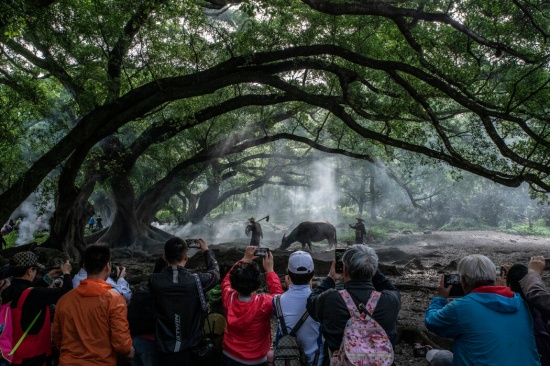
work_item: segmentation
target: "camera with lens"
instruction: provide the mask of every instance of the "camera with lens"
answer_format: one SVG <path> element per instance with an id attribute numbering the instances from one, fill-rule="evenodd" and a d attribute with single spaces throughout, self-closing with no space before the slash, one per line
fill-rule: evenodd
<path id="1" fill-rule="evenodd" d="M 263 257 L 267 256 L 268 251 L 269 253 L 269 248 L 266 248 L 262 247 L 260 248 L 256 248 L 255 253 L 254 251 L 254 256 Z"/>
<path id="2" fill-rule="evenodd" d="M 458 274 L 445 274 L 444 277 L 444 286 L 447 287 L 451 285 L 452 287 L 449 296 L 452 297 L 460 297 L 465 295 L 460 280 L 460 275 Z"/>
<path id="3" fill-rule="evenodd" d="M 200 243 L 199 239 L 186 239 L 185 241 L 188 248 L 191 248 L 198 249 L 201 247 L 201 243 Z"/>
<path id="4" fill-rule="evenodd" d="M 60 278 L 55 278 L 53 281 L 53 286 L 56 287 L 62 287 L 63 283 L 63 278 L 58 277 Z"/>
<path id="5" fill-rule="evenodd" d="M 427 352 L 426 350 L 426 346 L 416 343 L 413 347 L 413 353 L 414 357 L 425 357 Z"/>
<path id="6" fill-rule="evenodd" d="M 119 264 L 112 263 L 111 270 L 111 272 L 109 276 L 112 279 L 116 282 L 117 281 L 119 277 L 119 273 L 117 273 L 117 268 L 118 266 L 121 270 L 121 265 Z"/>

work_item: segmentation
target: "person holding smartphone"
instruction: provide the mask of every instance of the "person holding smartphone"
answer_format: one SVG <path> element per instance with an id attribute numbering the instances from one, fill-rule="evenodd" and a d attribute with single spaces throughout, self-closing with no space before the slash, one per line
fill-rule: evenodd
<path id="1" fill-rule="evenodd" d="M 366 304 L 375 291 L 381 293 L 377 304 L 372 316 L 386 332 L 393 346 L 395 345 L 397 335 L 396 324 L 401 305 L 401 299 L 399 291 L 382 273 L 378 268 L 378 256 L 373 248 L 357 243 L 343 253 L 341 273 L 337 272 L 337 259 L 333 260 L 329 273 L 325 279 L 320 282 L 310 295 L 307 301 L 307 309 L 311 317 L 323 325 L 324 347 L 324 358 L 327 363 L 330 359 L 329 353 L 338 350 L 342 342 L 345 325 L 350 317 L 350 313 L 342 296 L 336 288 L 336 281 L 343 279 L 345 288 L 357 305 L 361 303 Z M 339 253 L 337 248 L 335 254 Z"/>
<path id="2" fill-rule="evenodd" d="M 227 326 L 224 333 L 223 344 L 222 366 L 238 366 L 242 365 L 255 366 L 261 366 L 266 364 L 268 351 L 271 345 L 271 318 L 274 314 L 272 302 L 274 295 L 282 294 L 283 290 L 279 277 L 274 271 L 274 261 L 272 253 L 267 251 L 262 261 L 269 290 L 269 294 L 255 292 L 261 287 L 261 272 L 258 264 L 253 261 L 256 257 L 257 246 L 248 246 L 245 250 L 244 257 L 233 265 L 232 269 L 228 272 L 222 282 L 222 300 L 227 312 Z"/>
<path id="3" fill-rule="evenodd" d="M 159 364 L 173 366 L 198 364 L 195 351 L 202 338 L 203 314 L 197 281 L 204 292 L 208 291 L 218 283 L 220 278 L 219 267 L 214 255 L 204 240 L 199 237 L 200 248 L 203 254 L 206 272 L 197 272 L 197 278 L 185 268 L 189 258 L 188 254 L 189 248 L 186 241 L 177 237 L 167 239 L 164 248 L 164 259 L 167 264 L 160 272 L 152 274 L 149 278 L 148 286 L 153 300 L 153 311 L 155 319 L 156 341 Z"/>
<path id="4" fill-rule="evenodd" d="M 437 294 L 431 301 L 425 315 L 425 325 L 428 330 L 440 337 L 453 339 L 453 364 L 478 366 L 507 365 L 540 366 L 540 361 L 535 342 L 531 317 L 528 306 L 522 298 L 507 287 L 495 285 L 497 275 L 495 265 L 488 257 L 478 254 L 465 256 L 459 261 L 457 269 L 465 295 L 450 302 L 447 300 L 452 286 L 445 286 L 444 275 L 440 277 Z"/>

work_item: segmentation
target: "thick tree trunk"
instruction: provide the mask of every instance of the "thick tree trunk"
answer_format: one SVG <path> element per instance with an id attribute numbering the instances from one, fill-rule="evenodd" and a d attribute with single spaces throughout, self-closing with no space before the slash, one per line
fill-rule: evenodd
<path id="1" fill-rule="evenodd" d="M 116 210 L 112 224 L 105 233 L 99 240 L 107 243 L 112 247 L 135 247 L 139 245 L 139 238 L 146 235 L 146 229 L 141 225 L 137 219 L 135 207 L 135 196 L 133 187 L 127 176 L 122 176 L 112 177 L 111 186 L 113 192 Z"/>
<path id="2" fill-rule="evenodd" d="M 200 196 L 197 209 L 195 211 L 192 216 L 189 217 L 189 221 L 195 224 L 201 222 L 204 218 L 207 215 L 211 212 L 213 208 L 217 207 L 218 203 L 219 196 L 220 190 L 220 185 L 217 183 L 211 183 L 208 187 Z"/>
<path id="3" fill-rule="evenodd" d="M 376 188 L 376 169 L 370 164 L 369 163 L 370 179 L 369 187 L 370 197 L 370 218 L 372 222 L 376 222 L 377 220 L 377 211 Z"/>
<path id="4" fill-rule="evenodd" d="M 96 175 L 86 176 L 84 180 L 85 182 L 80 189 L 74 186 L 73 172 L 68 165 L 62 173 L 59 180 L 56 207 L 54 214 L 50 220 L 50 235 L 48 240 L 43 246 L 61 250 L 74 260 L 80 260 L 80 254 L 84 249 L 86 245 L 84 237 L 84 230 L 87 224 L 89 217 L 94 214 L 94 209 L 88 200 L 94 189 L 97 178 Z"/>
<path id="5" fill-rule="evenodd" d="M 164 243 L 171 235 L 149 225 L 151 224 L 158 209 L 157 204 L 149 206 L 145 205 L 140 205 L 140 209 L 136 209 L 135 200 L 135 194 L 131 183 L 127 176 L 118 176 L 113 178 L 111 184 L 116 210 L 113 221 L 111 225 L 98 240 L 107 243 L 113 248 L 126 247 L 130 247 L 134 249 L 150 250 L 155 250 L 161 248 Z"/>

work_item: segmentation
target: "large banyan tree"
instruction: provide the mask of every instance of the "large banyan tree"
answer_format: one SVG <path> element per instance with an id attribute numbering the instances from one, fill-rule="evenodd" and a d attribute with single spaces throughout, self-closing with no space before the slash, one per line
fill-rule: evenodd
<path id="1" fill-rule="evenodd" d="M 188 221 L 196 222 L 231 195 L 250 191 L 269 183 L 298 184 L 287 171 L 306 148 L 363 159 L 378 165 L 400 159 L 403 152 L 418 154 L 418 159 L 433 159 L 513 188 L 527 182 L 535 193 L 546 194 L 550 189 L 549 69 L 550 4 L 545 1 L 454 1 L 218 0 L 202 1 L 143 0 L 128 2 L 106 0 L 28 1 L 7 0 L 0 3 L 0 113 L 2 117 L 0 149 L 0 219 L 4 220 L 34 191 L 45 182 L 56 190 L 56 210 L 51 222 L 50 245 L 74 254 L 89 241 L 102 240 L 117 246 L 154 246 L 168 235 L 150 225 L 160 207 L 174 195 L 184 195 L 193 207 Z M 93 209 L 87 201 L 99 184 L 110 191 L 116 208 L 111 226 L 87 239 L 83 236 L 86 221 Z M 201 191 L 191 189 L 200 181 Z"/>

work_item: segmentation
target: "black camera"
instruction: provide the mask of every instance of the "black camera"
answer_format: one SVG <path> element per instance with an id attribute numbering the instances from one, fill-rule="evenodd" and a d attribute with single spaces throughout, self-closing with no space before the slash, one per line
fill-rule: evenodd
<path id="1" fill-rule="evenodd" d="M 465 295 L 460 280 L 460 275 L 458 274 L 445 274 L 444 277 L 444 286 L 447 287 L 451 285 L 452 287 L 449 296 L 452 297 L 460 297 Z"/>
<path id="2" fill-rule="evenodd" d="M 111 272 L 109 276 L 111 278 L 116 282 L 117 281 L 119 277 L 119 273 L 117 273 L 117 267 L 120 265 L 113 263 L 111 267 Z M 120 269 L 121 271 L 121 267 L 119 267 Z"/>
<path id="3" fill-rule="evenodd" d="M 187 239 L 185 240 L 188 248 L 191 248 L 198 249 L 201 247 L 201 243 L 200 243 L 199 239 Z"/>
<path id="4" fill-rule="evenodd" d="M 260 248 L 256 248 L 255 253 L 254 251 L 254 256 L 263 257 L 267 256 L 268 251 L 269 253 L 269 248 L 266 248 L 262 247 Z"/>
<path id="5" fill-rule="evenodd" d="M 53 286 L 58 288 L 61 287 L 62 287 L 63 283 L 63 278 L 60 277 L 53 280 Z"/>
<path id="6" fill-rule="evenodd" d="M 413 347 L 413 353 L 414 357 L 425 357 L 427 352 L 426 350 L 426 346 L 416 343 Z"/>
<path id="7" fill-rule="evenodd" d="M 343 265 L 342 258 L 347 249 L 340 248 L 342 249 L 335 248 L 335 258 L 336 262 L 335 267 L 335 272 L 338 273 L 343 273 Z"/>

